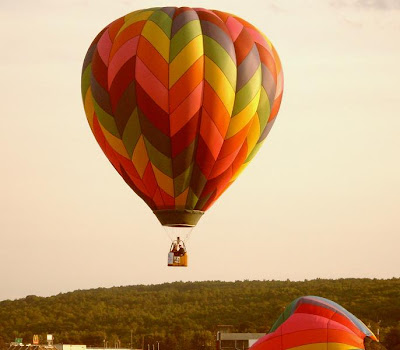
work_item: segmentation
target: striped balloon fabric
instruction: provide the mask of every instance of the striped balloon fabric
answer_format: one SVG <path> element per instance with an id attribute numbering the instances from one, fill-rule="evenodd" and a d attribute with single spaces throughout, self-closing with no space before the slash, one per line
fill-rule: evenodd
<path id="1" fill-rule="evenodd" d="M 250 350 L 357 350 L 364 349 L 364 338 L 368 337 L 377 342 L 377 337 L 366 327 L 364 323 L 338 304 L 325 298 L 315 296 L 299 297 L 289 305 L 280 316 L 268 334 L 257 341 Z"/>
<path id="2" fill-rule="evenodd" d="M 111 23 L 98 34 L 91 45 L 84 60 L 82 76 L 82 92 L 86 114 L 94 136 L 111 163 L 127 183 L 148 205 L 165 225 L 194 225 L 201 216 L 237 177 L 258 151 L 274 123 L 282 99 L 283 77 L 278 55 L 269 40 L 253 26 L 240 18 L 223 12 L 201 9 L 166 7 L 141 10 L 129 14 Z"/>

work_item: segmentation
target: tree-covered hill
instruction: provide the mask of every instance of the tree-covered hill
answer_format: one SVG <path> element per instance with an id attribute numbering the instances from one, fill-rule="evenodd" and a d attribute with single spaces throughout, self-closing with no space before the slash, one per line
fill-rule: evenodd
<path id="1" fill-rule="evenodd" d="M 394 346 L 400 333 L 400 279 L 389 280 L 365 279 L 314 280 L 301 282 L 281 281 L 247 281 L 225 282 L 217 281 L 195 282 L 179 282 L 156 285 L 146 285 L 81 290 L 49 297 L 28 296 L 22 299 L 12 301 L 8 300 L 0 302 L 0 347 L 20 336 L 30 343 L 34 333 L 44 336 L 48 332 L 55 335 L 56 342 L 69 343 L 79 343 L 102 346 L 105 338 L 112 347 L 117 340 L 121 341 L 121 346 L 129 348 L 132 330 L 133 347 L 140 348 L 143 342 L 161 341 L 162 349 L 205 349 L 213 347 L 213 338 L 217 325 L 232 325 L 237 331 L 248 332 L 267 332 L 287 304 L 300 296 L 317 295 L 330 299 L 340 304 L 361 319 L 375 331 L 379 326 L 382 340 L 389 339 Z"/>

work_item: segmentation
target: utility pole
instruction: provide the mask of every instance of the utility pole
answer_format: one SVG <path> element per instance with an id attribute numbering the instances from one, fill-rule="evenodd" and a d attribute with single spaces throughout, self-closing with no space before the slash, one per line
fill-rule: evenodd
<path id="1" fill-rule="evenodd" d="M 132 350 L 133 348 L 133 343 L 132 345 L 133 341 L 133 330 L 131 329 L 130 333 L 131 331 L 131 338 L 130 349 Z"/>
<path id="2" fill-rule="evenodd" d="M 379 342 L 380 340 L 380 325 L 382 321 L 383 320 L 379 320 L 378 323 L 377 334 L 377 338 Z"/>

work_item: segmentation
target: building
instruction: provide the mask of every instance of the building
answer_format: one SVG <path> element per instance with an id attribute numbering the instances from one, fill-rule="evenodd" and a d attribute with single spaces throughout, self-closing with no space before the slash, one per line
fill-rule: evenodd
<path id="1" fill-rule="evenodd" d="M 246 350 L 250 348 L 258 339 L 265 335 L 265 333 L 237 333 L 217 332 L 217 338 L 216 336 L 217 346 L 217 350 Z"/>
<path id="2" fill-rule="evenodd" d="M 47 334 L 46 338 L 47 340 L 47 344 L 40 344 L 40 337 L 34 334 L 32 343 L 26 344 L 22 343 L 22 338 L 16 338 L 15 341 L 10 343 L 8 350 L 86 350 L 86 345 L 57 344 L 53 344 L 54 338 L 52 334 Z"/>
<path id="3" fill-rule="evenodd" d="M 105 347 L 107 348 L 101 347 L 88 347 L 87 350 L 142 350 L 140 349 L 121 348 L 115 347 L 114 348 L 110 347 Z M 65 350 L 69 350 L 67 349 L 62 349 Z"/>
<path id="4" fill-rule="evenodd" d="M 55 346 L 57 350 L 86 350 L 86 345 L 82 345 L 68 344 L 56 344 Z"/>
<path id="5" fill-rule="evenodd" d="M 8 348 L 8 350 L 58 350 L 52 345 L 32 344 L 26 344 L 14 342 L 12 342 Z"/>

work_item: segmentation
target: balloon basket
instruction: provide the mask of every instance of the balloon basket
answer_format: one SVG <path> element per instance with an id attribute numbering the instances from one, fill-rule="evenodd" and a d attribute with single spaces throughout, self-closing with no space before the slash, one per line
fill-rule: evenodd
<path id="1" fill-rule="evenodd" d="M 173 252 L 169 252 L 168 257 L 168 266 L 171 267 L 187 267 L 188 259 L 188 254 L 186 253 L 182 256 L 175 256 Z"/>

